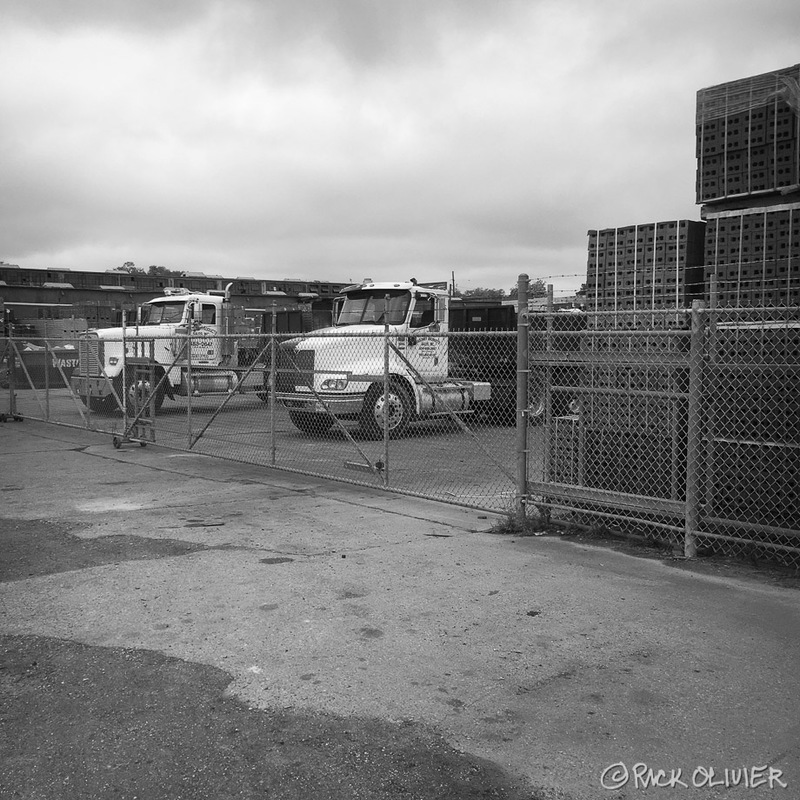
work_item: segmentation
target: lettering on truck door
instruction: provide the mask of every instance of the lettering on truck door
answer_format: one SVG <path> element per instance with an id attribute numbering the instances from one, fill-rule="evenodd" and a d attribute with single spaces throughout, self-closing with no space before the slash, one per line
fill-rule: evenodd
<path id="1" fill-rule="evenodd" d="M 214 303 L 203 303 L 195 305 L 195 314 L 192 326 L 192 343 L 191 356 L 193 364 L 209 364 L 218 365 L 221 361 L 222 342 L 218 337 L 217 317 L 218 309 Z"/>
<path id="2" fill-rule="evenodd" d="M 441 311 L 437 307 L 438 297 L 418 293 L 410 316 L 408 335 L 406 339 L 405 355 L 414 368 L 429 382 L 441 381 L 447 374 L 447 337 L 437 335 L 441 329 Z"/>

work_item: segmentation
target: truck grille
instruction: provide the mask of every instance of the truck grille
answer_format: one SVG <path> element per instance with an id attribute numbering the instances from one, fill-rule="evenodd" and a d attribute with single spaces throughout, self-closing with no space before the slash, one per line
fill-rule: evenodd
<path id="1" fill-rule="evenodd" d="M 88 376 L 98 376 L 102 374 L 101 367 L 103 359 L 102 347 L 99 338 L 95 335 L 88 335 L 79 339 L 78 345 L 79 367 L 79 373 Z"/>
<path id="2" fill-rule="evenodd" d="M 314 350 L 297 350 L 294 344 L 285 344 L 280 346 L 277 356 L 277 365 L 276 379 L 277 391 L 283 393 L 293 393 L 296 386 L 312 386 L 314 370 Z"/>

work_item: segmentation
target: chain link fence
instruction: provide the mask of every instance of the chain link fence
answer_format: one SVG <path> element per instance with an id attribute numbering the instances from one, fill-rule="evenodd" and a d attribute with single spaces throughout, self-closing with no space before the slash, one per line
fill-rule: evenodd
<path id="1" fill-rule="evenodd" d="M 708 309 L 697 303 L 691 311 L 652 311 L 624 314 L 591 313 L 575 317 L 552 313 L 535 316 L 530 325 L 530 393 L 544 425 L 545 451 L 528 462 L 528 502 L 549 518 L 601 531 L 609 529 L 659 542 L 686 556 L 714 552 L 775 560 L 792 567 L 800 567 L 800 509 L 798 505 L 800 450 L 800 408 L 797 401 L 800 372 L 800 309 Z"/>
<path id="2" fill-rule="evenodd" d="M 14 337 L 0 341 L 3 381 L 0 397 L 5 418 L 30 418 L 108 433 L 116 447 L 154 443 L 179 450 L 268 466 L 502 512 L 512 512 L 516 502 L 515 471 L 516 332 L 510 331 L 409 335 L 336 333 L 281 334 L 122 339 L 87 337 L 25 340 Z M 228 352 L 236 368 L 219 367 Z"/>
<path id="3" fill-rule="evenodd" d="M 698 305 L 692 310 L 615 313 L 535 312 L 521 319 L 523 335 L 507 330 L 438 333 L 432 330 L 417 335 L 333 333 L 277 334 L 95 340 L 91 335 L 36 339 L 12 336 L 0 340 L 0 420 L 33 419 L 105 432 L 117 446 L 148 443 L 400 492 L 508 514 L 534 513 L 556 523 L 641 537 L 664 545 L 680 556 L 714 553 L 764 558 L 800 568 L 800 407 L 800 308 L 705 308 Z M 220 367 L 228 353 L 233 367 Z"/>
<path id="4" fill-rule="evenodd" d="M 702 467 L 704 498 L 701 544 L 712 549 L 733 549 L 755 555 L 774 550 L 800 565 L 800 368 L 800 309 L 724 309 L 711 311 L 708 316 L 704 391 L 704 463 Z"/>

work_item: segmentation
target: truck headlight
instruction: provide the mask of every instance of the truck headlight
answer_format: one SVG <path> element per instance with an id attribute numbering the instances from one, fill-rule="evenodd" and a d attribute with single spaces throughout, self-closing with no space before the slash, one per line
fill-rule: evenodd
<path id="1" fill-rule="evenodd" d="M 343 391 L 347 386 L 349 380 L 345 377 L 336 377 L 334 378 L 328 378 L 322 381 L 321 388 L 324 391 Z"/>

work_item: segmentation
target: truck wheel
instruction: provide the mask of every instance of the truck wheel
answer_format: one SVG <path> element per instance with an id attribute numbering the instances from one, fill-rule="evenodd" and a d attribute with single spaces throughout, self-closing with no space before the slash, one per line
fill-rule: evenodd
<path id="1" fill-rule="evenodd" d="M 326 414 L 303 412 L 289 410 L 289 416 L 291 421 L 299 430 L 308 435 L 321 434 L 328 430 L 332 425 L 334 421 L 332 417 Z"/>
<path id="2" fill-rule="evenodd" d="M 364 402 L 364 406 L 359 420 L 362 432 L 370 439 L 379 439 L 383 437 L 384 427 L 384 414 L 388 414 L 388 427 L 390 437 L 395 438 L 399 437 L 405 433 L 412 418 L 413 408 L 411 400 L 406 389 L 396 382 L 391 382 L 389 386 L 388 397 L 384 397 L 384 388 L 382 384 L 373 384 L 368 391 Z"/>
<path id="3" fill-rule="evenodd" d="M 156 413 L 160 410 L 163 405 L 166 393 L 166 389 L 164 383 L 158 388 L 156 392 L 155 397 L 154 409 Z M 160 376 L 157 374 L 155 378 L 157 384 L 160 379 Z"/>
<path id="4" fill-rule="evenodd" d="M 256 393 L 257 397 L 267 405 L 270 401 L 270 377 L 268 372 L 265 372 L 262 384 L 261 390 Z"/>
<path id="5" fill-rule="evenodd" d="M 101 397 L 91 396 L 85 396 L 81 395 L 81 400 L 90 411 L 94 413 L 104 413 L 108 412 L 112 409 L 114 401 L 112 396 Z"/>
<path id="6" fill-rule="evenodd" d="M 126 372 L 125 383 L 127 390 L 127 401 L 128 413 L 131 414 L 132 409 L 139 409 L 143 405 L 149 402 L 150 391 L 149 382 L 139 381 L 137 386 L 134 370 L 129 368 Z M 162 385 L 156 393 L 154 400 L 155 412 L 159 411 L 163 404 L 166 392 L 166 388 Z M 114 388 L 121 401 L 123 390 L 123 377 L 121 373 L 113 379 Z M 113 396 L 107 399 L 112 408 L 115 402 Z M 160 376 L 156 375 L 154 380 L 158 382 Z"/>
<path id="7" fill-rule="evenodd" d="M 121 414 L 125 399 L 123 395 L 123 375 L 120 373 L 112 379 L 112 383 L 116 396 L 112 395 L 108 398 L 109 404 L 111 409 Z M 129 373 L 125 381 L 129 394 L 128 401 L 130 405 L 130 381 L 132 377 Z M 119 397 L 119 405 L 117 405 L 116 397 Z"/>

